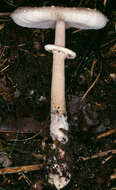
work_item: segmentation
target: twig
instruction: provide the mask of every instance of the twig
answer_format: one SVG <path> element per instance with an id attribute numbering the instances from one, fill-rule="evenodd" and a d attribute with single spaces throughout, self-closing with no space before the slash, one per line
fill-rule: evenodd
<path id="1" fill-rule="evenodd" d="M 10 20 L 8 19 L 3 18 L 5 19 L 2 18 L 2 20 L 0 17 L 0 22 L 6 22 Z"/>
<path id="2" fill-rule="evenodd" d="M 40 170 L 43 166 L 43 164 L 39 164 L 41 165 L 32 165 L 24 166 L 14 167 L 10 167 L 2 169 L 0 169 L 0 174 L 6 174 L 19 173 L 26 172 L 27 173 L 28 172 Z"/>
<path id="3" fill-rule="evenodd" d="M 116 128 L 115 128 L 113 129 L 112 129 L 97 136 L 96 138 L 99 139 L 103 137 L 104 137 L 114 134 L 112 133 L 116 133 Z"/>
<path id="4" fill-rule="evenodd" d="M 107 0 L 104 0 L 104 6 L 106 6 L 107 2 Z"/>
<path id="5" fill-rule="evenodd" d="M 10 12 L 0 12 L 0 16 L 9 16 L 10 14 Z"/>
<path id="6" fill-rule="evenodd" d="M 0 24 L 0 30 L 2 30 L 5 26 L 5 24 Z"/>
<path id="7" fill-rule="evenodd" d="M 28 141 L 31 140 L 40 135 L 40 132 L 38 132 L 38 133 L 28 138 L 24 139 L 12 139 L 9 141 L 15 141 L 15 140 L 19 142 L 20 140 L 20 142 L 24 141 Z"/>
<path id="8" fill-rule="evenodd" d="M 82 97 L 80 101 L 81 104 L 85 98 L 91 90 L 93 88 L 97 82 L 100 76 L 102 68 L 102 63 L 100 69 L 100 70 L 95 80 L 87 90 L 83 96 Z"/>
<path id="9" fill-rule="evenodd" d="M 109 154 L 109 153 L 114 154 L 116 154 L 116 149 L 111 149 L 113 150 L 109 150 L 101 152 L 100 152 L 94 155 L 86 157 L 81 157 L 84 161 L 92 159 L 97 159 L 95 158 L 103 157 Z"/>
<path id="10" fill-rule="evenodd" d="M 79 32 L 83 30 L 82 29 L 78 29 L 72 32 L 74 34 Z"/>
<path id="11" fill-rule="evenodd" d="M 4 53 L 6 49 L 6 47 L 3 47 L 1 51 L 0 58 L 1 59 L 4 55 Z"/>
<path id="12" fill-rule="evenodd" d="M 116 179 L 116 172 L 114 175 L 113 173 L 110 177 L 111 181 L 112 180 Z"/>
<path id="13" fill-rule="evenodd" d="M 1 64 L 0 62 L 0 67 L 2 67 L 8 60 L 6 57 Z"/>
<path id="14" fill-rule="evenodd" d="M 112 39 L 111 41 L 106 42 L 106 43 L 101 45 L 100 48 L 104 48 L 105 47 L 110 45 L 108 44 L 115 42 L 116 40 L 116 39 Z"/>
<path id="15" fill-rule="evenodd" d="M 97 61 L 95 58 L 92 64 L 90 72 L 90 76 L 93 77 L 94 69 L 95 65 Z"/>
<path id="16" fill-rule="evenodd" d="M 0 69 L 0 73 L 5 71 L 10 65 L 7 65 L 6 67 L 1 70 Z"/>

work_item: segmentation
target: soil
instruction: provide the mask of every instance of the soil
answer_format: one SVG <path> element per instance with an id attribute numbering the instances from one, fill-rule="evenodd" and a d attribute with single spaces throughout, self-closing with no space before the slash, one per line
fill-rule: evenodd
<path id="1" fill-rule="evenodd" d="M 71 176 L 71 180 L 69 184 L 62 189 L 67 190 L 116 190 L 116 100 L 116 47 L 115 30 L 116 16 L 113 1 L 105 1 L 99 0 L 93 1 L 89 0 L 85 2 L 80 0 L 58 1 L 25 0 L 5 0 L 0 2 L 0 13 L 7 12 L 11 12 L 20 6 L 49 6 L 53 5 L 69 7 L 85 7 L 96 8 L 103 12 L 109 18 L 109 22 L 106 27 L 100 30 L 96 31 L 91 30 L 87 31 L 72 29 L 66 30 L 66 47 L 76 52 L 77 56 L 74 60 L 66 60 L 65 64 L 66 86 L 66 98 L 68 122 L 70 127 L 69 134 L 69 141 L 65 148 L 66 155 L 66 162 L 68 163 Z M 0 175 L 0 190 L 55 190 L 55 188 L 48 183 L 48 175 L 52 162 L 47 164 L 53 155 L 50 148 L 53 143 L 49 133 L 50 117 L 50 103 L 52 68 L 52 54 L 45 51 L 44 46 L 49 43 L 54 44 L 54 30 L 49 29 L 45 30 L 24 28 L 15 24 L 9 16 L 0 15 Z M 8 173 L 7 168 L 27 166 L 31 165 L 42 165 L 40 169 L 26 172 L 15 172 Z M 6 173 L 2 174 L 2 169 L 6 169 Z"/>

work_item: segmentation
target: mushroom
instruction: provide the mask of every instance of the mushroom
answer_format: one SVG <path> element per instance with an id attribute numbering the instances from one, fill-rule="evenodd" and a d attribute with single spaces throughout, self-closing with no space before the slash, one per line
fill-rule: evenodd
<path id="1" fill-rule="evenodd" d="M 51 115 L 50 134 L 54 142 L 53 149 L 57 148 L 60 157 L 64 159 L 65 151 L 61 148 L 57 147 L 58 141 L 61 145 L 68 143 L 68 132 L 69 128 L 67 120 L 66 108 L 65 97 L 65 81 L 64 66 L 64 62 L 66 58 L 70 59 L 74 59 L 76 57 L 76 53 L 69 49 L 65 48 L 65 28 L 69 28 L 72 27 L 80 29 L 99 29 L 103 28 L 106 24 L 108 20 L 102 13 L 95 9 L 83 8 L 71 8 L 57 7 L 51 6 L 53 7 L 22 7 L 17 9 L 11 14 L 11 18 L 13 19 L 16 24 L 26 27 L 31 28 L 43 28 L 41 29 L 50 28 L 55 28 L 55 44 L 53 45 L 48 44 L 45 47 L 46 50 L 53 53 L 53 65 L 52 74 L 51 97 Z M 55 156 L 54 163 L 54 167 L 57 171 L 57 174 L 50 173 L 50 177 L 49 182 L 54 185 L 55 185 L 57 189 L 61 189 L 70 181 L 71 175 L 67 168 L 68 168 L 67 164 L 63 162 L 59 164 L 55 163 L 56 158 Z M 63 170 L 67 171 L 67 177 L 63 176 L 64 174 Z"/>

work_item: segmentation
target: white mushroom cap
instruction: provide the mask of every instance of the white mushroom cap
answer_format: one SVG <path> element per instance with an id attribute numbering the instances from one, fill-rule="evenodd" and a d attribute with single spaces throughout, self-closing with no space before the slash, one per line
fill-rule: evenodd
<path id="1" fill-rule="evenodd" d="M 71 8 L 57 7 L 51 6 L 53 7 L 21 7 L 17 9 L 11 14 L 11 18 L 13 19 L 16 24 L 26 27 L 31 28 L 54 28 L 57 20 L 63 20 L 66 24 L 66 28 L 75 27 L 75 28 L 84 29 L 98 29 L 103 28 L 106 24 L 108 20 L 102 13 L 95 9 L 85 8 Z"/>

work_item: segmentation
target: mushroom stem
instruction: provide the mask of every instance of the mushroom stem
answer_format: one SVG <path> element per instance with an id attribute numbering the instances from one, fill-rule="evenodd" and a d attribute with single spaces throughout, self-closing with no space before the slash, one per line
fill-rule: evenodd
<path id="1" fill-rule="evenodd" d="M 64 61 L 67 55 L 62 51 L 59 48 L 59 52 L 58 50 L 54 50 L 53 53 L 53 64 L 52 77 L 51 96 L 51 121 L 50 132 L 53 140 L 57 140 L 64 144 L 67 143 L 68 139 L 67 134 L 66 135 L 64 131 L 68 131 L 68 126 L 66 114 L 65 95 L 65 76 Z M 65 22 L 61 21 L 57 21 L 56 23 L 55 38 L 55 45 L 61 48 L 65 46 Z"/>
<path id="2" fill-rule="evenodd" d="M 55 51 L 53 53 L 53 62 L 52 79 L 51 96 L 51 113 L 56 113 L 56 112 L 60 115 L 64 114 L 66 112 L 65 99 L 65 81 L 64 61 L 66 57 L 66 56 L 63 52 Z M 62 21 L 58 21 L 56 22 L 55 39 L 55 45 L 57 45 L 61 47 L 64 47 L 65 45 L 65 23 Z"/>
<path id="3" fill-rule="evenodd" d="M 54 142 L 58 141 L 61 143 L 66 144 L 68 140 L 67 134 L 68 128 L 68 124 L 66 114 L 65 95 L 65 70 L 64 66 L 65 58 L 67 57 L 67 53 L 64 51 L 65 41 L 65 22 L 61 21 L 57 21 L 56 23 L 55 38 L 55 45 L 56 49 L 53 50 L 53 62 L 52 77 L 51 96 L 51 118 L 50 133 L 52 138 Z M 57 170 L 56 174 L 54 173 L 52 168 L 50 169 L 49 178 L 49 183 L 54 184 L 57 189 L 58 190 L 59 190 L 68 184 L 70 180 L 71 176 L 67 165 L 65 162 L 65 151 L 60 148 L 54 143 L 52 147 L 53 151 L 55 150 L 53 149 L 57 149 L 57 156 L 54 155 L 53 160 L 53 168 Z M 58 161 L 60 158 L 60 164 Z M 65 177 L 64 175 L 65 172 Z"/>
<path id="4" fill-rule="evenodd" d="M 60 46 L 65 47 L 65 22 L 61 20 L 59 20 L 56 22 L 55 33 L 55 45 L 56 45 Z"/>
<path id="5" fill-rule="evenodd" d="M 65 99 L 65 85 L 64 68 L 64 63 L 65 55 L 62 53 L 55 52 L 53 56 L 53 68 L 52 72 L 53 72 L 52 76 L 52 80 L 51 97 L 51 113 L 58 113 L 60 115 L 64 114 L 66 112 Z"/>

